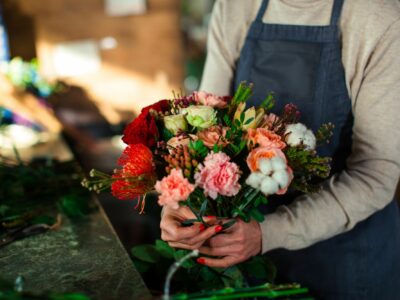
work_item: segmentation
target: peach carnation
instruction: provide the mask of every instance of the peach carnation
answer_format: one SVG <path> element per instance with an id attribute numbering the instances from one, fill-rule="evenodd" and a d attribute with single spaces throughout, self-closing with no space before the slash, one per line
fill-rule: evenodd
<path id="1" fill-rule="evenodd" d="M 205 194 L 213 199 L 216 199 L 218 195 L 229 196 L 233 196 L 237 194 L 241 187 L 239 183 L 240 173 L 239 167 L 234 163 L 230 161 L 230 157 L 226 154 L 222 152 L 212 153 L 208 154 L 204 161 L 204 165 L 199 165 L 199 171 L 194 176 L 196 182 L 200 187 L 204 189 Z"/>
<path id="2" fill-rule="evenodd" d="M 199 139 L 203 141 L 204 145 L 209 148 L 213 148 L 215 144 L 225 146 L 229 143 L 225 138 L 228 127 L 217 126 L 213 126 L 209 128 L 201 131 L 199 131 L 197 135 Z"/>
<path id="3" fill-rule="evenodd" d="M 270 148 L 283 149 L 287 146 L 286 145 L 282 140 L 280 136 L 267 129 L 263 128 L 258 128 L 256 129 L 248 129 L 247 136 L 248 144 L 252 143 L 253 146 L 257 145 L 257 144 L 262 147 Z"/>
<path id="4" fill-rule="evenodd" d="M 195 186 L 193 185 L 184 177 L 181 169 L 173 169 L 169 175 L 165 177 L 160 181 L 156 181 L 155 187 L 156 191 L 160 194 L 158 202 L 161 206 L 168 205 L 175 209 L 179 209 L 179 201 L 185 201 L 194 190 Z"/>

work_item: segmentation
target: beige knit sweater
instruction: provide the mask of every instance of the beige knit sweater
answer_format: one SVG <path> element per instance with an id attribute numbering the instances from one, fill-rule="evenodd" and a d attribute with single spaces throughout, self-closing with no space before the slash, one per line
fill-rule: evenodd
<path id="1" fill-rule="evenodd" d="M 392 200 L 400 173 L 400 0 L 345 0 L 340 22 L 342 45 L 342 56 L 348 90 L 351 98 L 354 118 L 352 153 L 347 162 L 347 168 L 326 181 L 321 192 L 300 197 L 289 206 L 281 206 L 275 213 L 268 215 L 261 225 L 263 235 L 262 246 L 264 252 L 277 248 L 300 249 L 350 230 L 358 223 L 383 208 Z M 234 72 L 249 26 L 254 19 L 261 4 L 261 0 L 218 0 L 215 5 L 210 23 L 207 60 L 200 89 L 222 95 L 229 94 Z M 271 0 L 263 21 L 267 23 L 313 25 L 329 25 L 333 0 Z"/>

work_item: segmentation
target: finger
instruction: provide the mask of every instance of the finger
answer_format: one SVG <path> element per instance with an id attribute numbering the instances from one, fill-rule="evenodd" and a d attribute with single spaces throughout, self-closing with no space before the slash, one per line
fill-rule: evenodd
<path id="1" fill-rule="evenodd" d="M 215 225 L 204 229 L 201 233 L 196 235 L 195 237 L 182 241 L 183 243 L 190 244 L 195 244 L 199 243 L 202 244 L 208 239 L 215 235 L 217 233 L 224 229 L 223 228 L 221 225 Z"/>
<path id="2" fill-rule="evenodd" d="M 178 242 L 168 242 L 169 246 L 176 248 L 188 250 L 193 250 L 197 249 L 202 245 L 198 244 L 193 244 L 191 245 Z"/>
<path id="3" fill-rule="evenodd" d="M 169 224 L 168 226 L 164 226 L 160 229 L 162 229 L 162 239 L 166 241 L 171 241 L 176 242 L 192 238 L 199 234 L 201 230 L 200 229 L 200 225 L 196 224 L 188 227 L 177 226 L 176 224 Z"/>
<path id="4" fill-rule="evenodd" d="M 219 234 L 214 236 L 209 239 L 208 244 L 210 247 L 215 248 L 240 244 L 241 241 L 238 238 L 234 232 L 232 233 L 227 233 L 223 232 Z"/>
<path id="5" fill-rule="evenodd" d="M 211 267 L 216 267 L 225 268 L 236 264 L 241 262 L 243 260 L 239 257 L 231 256 L 225 256 L 225 257 L 218 259 L 202 257 L 198 258 L 197 261 L 198 263 Z"/>
<path id="6" fill-rule="evenodd" d="M 214 247 L 202 246 L 199 248 L 199 252 L 206 255 L 215 256 L 222 256 L 237 255 L 242 253 L 244 249 L 242 244 L 235 244 L 237 245 L 232 245 L 219 247 L 215 248 Z"/>

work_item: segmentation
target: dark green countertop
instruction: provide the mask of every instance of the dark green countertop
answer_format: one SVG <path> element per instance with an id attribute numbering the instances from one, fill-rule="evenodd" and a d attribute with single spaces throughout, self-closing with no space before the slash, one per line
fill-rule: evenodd
<path id="1" fill-rule="evenodd" d="M 13 282 L 19 274 L 25 278 L 25 290 L 30 291 L 82 292 L 93 299 L 150 299 L 151 296 L 142 279 L 109 223 L 101 208 L 88 216 L 85 220 L 71 221 L 64 216 L 63 223 L 59 230 L 49 232 L 24 239 L 0 248 L 0 278 Z"/>

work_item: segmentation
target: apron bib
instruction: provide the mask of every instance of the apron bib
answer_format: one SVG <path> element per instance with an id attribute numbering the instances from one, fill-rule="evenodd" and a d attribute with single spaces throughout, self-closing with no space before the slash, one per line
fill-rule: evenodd
<path id="1" fill-rule="evenodd" d="M 351 144 L 353 119 L 351 101 L 347 90 L 341 56 L 340 32 L 338 25 L 344 0 L 334 0 L 330 25 L 326 26 L 308 26 L 269 24 L 262 23 L 262 19 L 268 6 L 268 0 L 263 0 L 255 20 L 250 27 L 240 56 L 233 86 L 235 91 L 241 81 L 254 82 L 254 94 L 249 105 L 259 105 L 269 92 L 273 91 L 277 100 L 272 112 L 279 114 L 287 103 L 296 104 L 302 115 L 300 121 L 315 131 L 324 123 L 332 123 L 336 126 L 330 143 L 317 149 L 320 155 L 332 157 L 332 174 L 342 171 L 346 166 L 346 160 L 351 152 Z M 396 201 L 392 201 L 388 206 L 357 225 L 350 231 L 304 249 L 293 251 L 281 249 L 272 251 L 267 254 L 276 264 L 278 271 L 278 281 L 287 282 L 298 282 L 308 287 L 317 299 L 369 299 L 400 299 L 400 214 Z M 274 209 L 277 205 L 290 203 L 295 197 L 292 193 L 283 197 L 272 199 L 268 210 Z"/>

